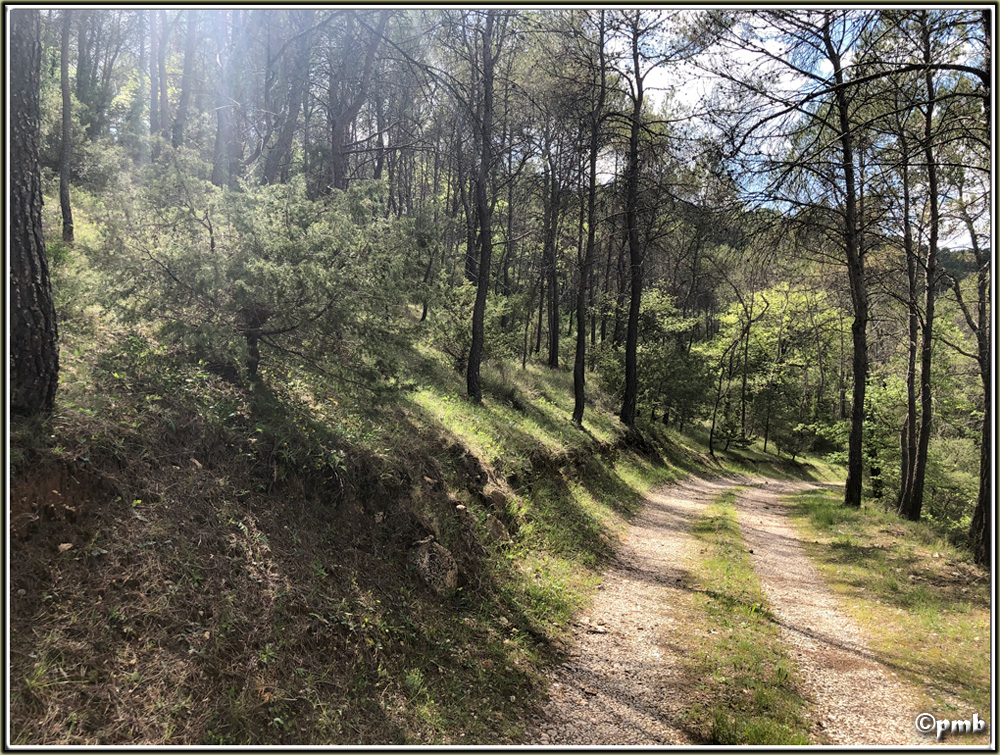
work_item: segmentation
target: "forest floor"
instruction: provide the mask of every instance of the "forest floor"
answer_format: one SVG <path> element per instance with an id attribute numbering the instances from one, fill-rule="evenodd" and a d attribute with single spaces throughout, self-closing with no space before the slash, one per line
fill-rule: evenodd
<path id="1" fill-rule="evenodd" d="M 643 425 L 643 443 L 629 443 L 609 398 L 598 393 L 583 429 L 566 421 L 573 407 L 571 372 L 496 364 L 483 370 L 487 399 L 480 405 L 463 400 L 464 382 L 441 354 L 426 348 L 411 354 L 416 389 L 366 414 L 348 395 L 311 394 L 308 381 L 276 379 L 253 388 L 228 382 L 139 335 L 62 333 L 61 384 L 56 414 L 48 425 L 25 425 L 11 435 L 9 563 L 11 742 L 16 745 L 454 745 L 911 743 L 916 712 L 963 720 L 991 709 L 990 577 L 930 522 L 904 522 L 874 501 L 847 510 L 827 483 L 843 479 L 842 470 L 818 455 L 794 460 L 750 446 L 711 452 L 705 432 Z M 412 552 L 431 537 L 452 553 L 459 570 L 455 589 L 436 590 L 413 569 Z M 986 734 L 947 737 L 948 744 L 985 744 Z"/>
<path id="2" fill-rule="evenodd" d="M 674 745 L 775 742 L 848 746 L 936 744 L 934 735 L 920 735 L 913 726 L 918 713 L 937 712 L 922 686 L 936 680 L 914 678 L 850 616 L 851 599 L 832 590 L 807 549 L 814 533 L 797 521 L 793 495 L 824 488 L 823 484 L 750 478 L 691 479 L 656 491 L 633 521 L 589 611 L 574 624 L 575 639 L 567 661 L 553 671 L 548 702 L 527 728 L 528 741 L 545 745 Z M 731 538 L 742 552 L 723 565 L 724 580 L 713 580 L 712 545 L 698 535 L 713 530 L 727 515 L 732 518 Z M 939 744 L 988 744 L 989 728 L 981 734 L 946 737 Z M 727 575 L 739 570 L 741 561 L 752 566 L 754 586 L 739 585 Z M 951 696 L 945 706 L 955 717 L 972 718 L 961 698 Z M 760 722 L 776 716 L 791 722 L 776 729 Z M 777 701 L 765 687 L 771 684 L 788 689 Z M 764 635 L 754 636 L 754 617 L 763 624 Z M 751 645 L 770 643 L 763 655 Z"/>

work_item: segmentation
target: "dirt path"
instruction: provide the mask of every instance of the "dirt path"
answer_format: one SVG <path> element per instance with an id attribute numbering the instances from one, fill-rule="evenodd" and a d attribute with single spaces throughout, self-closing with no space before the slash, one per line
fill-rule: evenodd
<path id="1" fill-rule="evenodd" d="M 917 734 L 913 723 L 919 712 L 913 692 L 867 646 L 860 628 L 847 616 L 807 556 L 800 539 L 788 520 L 788 507 L 780 497 L 809 485 L 771 481 L 759 484 L 739 496 L 736 503 L 742 536 L 752 552 L 751 559 L 773 614 L 777 617 L 785 646 L 799 668 L 810 697 L 815 701 L 816 720 L 815 740 L 834 745 L 912 745 L 932 743 L 934 739 Z"/>
<path id="2" fill-rule="evenodd" d="M 783 495 L 815 485 L 778 481 L 692 478 L 656 492 L 634 522 L 589 611 L 575 624 L 573 648 L 566 663 L 551 672 L 550 697 L 540 715 L 527 724 L 526 743 L 546 745 L 707 745 L 684 723 L 684 714 L 698 698 L 697 679 L 688 678 L 683 671 L 692 636 L 707 631 L 703 611 L 690 588 L 699 548 L 691 530 L 706 505 L 733 486 L 752 486 L 738 496 L 736 504 L 741 531 L 788 652 L 799 667 L 808 694 L 815 704 L 814 742 L 835 745 L 914 745 L 934 742 L 915 733 L 913 722 L 918 712 L 913 692 L 866 645 L 860 628 L 849 619 L 809 559 L 798 536 L 789 523 Z"/>
<path id="3" fill-rule="evenodd" d="M 591 608 L 575 628 L 574 647 L 567 662 L 555 670 L 551 678 L 550 699 L 544 708 L 542 718 L 528 723 L 528 742 L 545 745 L 677 745 L 698 743 L 695 734 L 684 729 L 680 718 L 693 699 L 693 680 L 683 678 L 681 658 L 687 652 L 685 639 L 692 631 L 703 631 L 703 615 L 686 587 L 698 548 L 690 529 L 706 505 L 737 482 L 730 480 L 704 480 L 693 478 L 656 492 L 630 527 L 614 564 L 609 569 Z"/>

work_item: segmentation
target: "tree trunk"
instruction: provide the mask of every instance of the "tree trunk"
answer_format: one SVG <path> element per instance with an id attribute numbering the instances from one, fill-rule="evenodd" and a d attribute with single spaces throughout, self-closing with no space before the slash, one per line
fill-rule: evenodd
<path id="1" fill-rule="evenodd" d="M 484 325 L 486 302 L 489 289 L 490 268 L 492 253 L 492 205 L 488 196 L 489 171 L 492 165 L 492 139 L 494 64 L 492 45 L 493 30 L 496 10 L 487 11 L 485 25 L 481 32 L 482 50 L 483 97 L 479 130 L 480 162 L 476 176 L 475 197 L 480 225 L 480 257 L 477 290 L 473 313 L 472 336 L 467 372 L 467 392 L 470 399 L 477 403 L 482 403 L 480 372 L 484 341 Z"/>
<path id="2" fill-rule="evenodd" d="M 284 118 L 276 142 L 268 151 L 265 161 L 261 183 L 266 185 L 278 182 L 283 174 L 287 172 L 290 161 L 294 136 L 298 126 L 298 118 L 303 105 L 309 71 L 309 59 L 310 53 L 308 29 L 312 25 L 313 9 L 296 12 L 293 17 L 302 21 L 302 28 L 295 31 L 299 34 L 296 44 L 295 62 L 291 69 L 287 105 Z"/>
<path id="3" fill-rule="evenodd" d="M 171 143 L 174 148 L 178 148 L 183 144 L 184 140 L 188 111 L 193 85 L 193 78 L 194 60 L 197 50 L 197 11 L 189 9 L 186 14 L 187 26 L 183 68 L 178 106 L 172 128 Z"/>
<path id="4" fill-rule="evenodd" d="M 534 348 L 532 353 L 540 353 L 544 315 L 545 293 L 545 274 L 544 268 L 540 275 L 539 292 L 539 304 L 536 330 Z"/>
<path id="5" fill-rule="evenodd" d="M 844 86 L 844 75 L 840 55 L 832 42 L 828 14 L 822 31 L 828 57 L 834 69 L 836 110 L 839 124 L 839 137 L 842 153 L 841 167 L 844 173 L 845 207 L 845 230 L 844 235 L 849 281 L 854 312 L 852 327 L 853 354 L 852 369 L 854 380 L 848 448 L 848 469 L 844 502 L 846 506 L 860 507 L 862 498 L 864 406 L 868 368 L 867 326 L 869 317 L 869 306 L 863 259 L 859 250 L 858 235 L 856 183 L 854 167 L 854 143 L 850 120 L 850 107 Z"/>
<path id="6" fill-rule="evenodd" d="M 981 566 L 991 568 L 991 521 L 993 505 L 991 485 L 992 481 L 991 468 L 992 459 L 991 446 L 991 403 L 992 399 L 988 375 L 984 382 L 985 405 L 981 439 L 980 470 L 979 489 L 970 529 L 970 541 L 975 562 Z M 985 368 L 988 374 L 989 365 Z"/>
<path id="7" fill-rule="evenodd" d="M 334 102 L 334 94 L 338 88 L 335 72 L 331 69 L 330 84 L 331 99 L 330 106 L 330 132 L 331 143 L 329 175 L 332 188 L 346 191 L 349 181 L 349 167 L 346 149 L 351 128 L 367 97 L 377 51 L 385 30 L 391 11 L 381 11 L 378 25 L 366 50 L 357 91 L 348 101 L 346 89 L 338 101 Z M 356 20 L 355 11 L 350 11 L 346 23 L 351 24 Z M 357 63 L 356 59 L 348 62 L 354 67 Z"/>
<path id="8" fill-rule="evenodd" d="M 547 365 L 552 369 L 558 368 L 559 333 L 559 302 L 558 275 L 556 255 L 556 239 L 559 217 L 559 189 L 554 167 L 550 162 L 550 169 L 545 180 L 549 187 L 546 193 L 545 224 L 543 242 L 548 294 L 547 310 L 548 316 L 548 354 Z"/>
<path id="9" fill-rule="evenodd" d="M 972 220 L 963 207 L 963 218 L 970 236 L 978 268 L 976 314 L 974 319 L 961 294 L 961 288 L 957 280 L 952 279 L 952 286 L 964 316 L 977 341 L 977 354 L 984 399 L 981 440 L 979 491 L 970 529 L 970 539 L 975 560 L 981 566 L 991 568 L 990 560 L 992 539 L 991 523 L 993 503 L 993 481 L 991 471 L 993 456 L 991 447 L 992 437 L 992 406 L 991 369 L 993 364 L 991 332 L 991 323 L 988 306 L 990 298 L 990 248 L 984 249 L 980 246 Z M 963 200 L 960 187 L 959 201 Z"/>
<path id="10" fill-rule="evenodd" d="M 230 160 L 230 143 L 232 139 L 230 120 L 230 53 L 227 29 L 227 16 L 230 11 L 218 10 L 213 12 L 213 35 L 217 53 L 215 57 L 217 81 L 216 88 L 216 132 L 213 150 L 213 163 L 211 181 L 215 186 L 223 186 L 231 183 L 234 177 Z"/>
<path id="11" fill-rule="evenodd" d="M 928 178 L 929 230 L 928 249 L 924 267 L 925 296 L 921 351 L 920 412 L 916 457 L 913 461 L 913 478 L 910 487 L 910 496 L 902 512 L 905 517 L 913 522 L 919 520 L 922 507 L 927 465 L 927 457 L 933 416 L 931 367 L 933 346 L 933 329 L 935 313 L 935 290 L 937 283 L 936 261 L 939 232 L 939 214 L 937 169 L 932 141 L 933 129 L 933 114 L 936 96 L 932 71 L 927 68 L 924 78 L 927 101 L 924 123 L 924 153 Z M 928 24 L 927 11 L 921 11 L 924 62 L 929 65 L 931 60 L 930 30 Z"/>
<path id="12" fill-rule="evenodd" d="M 901 152 L 903 203 L 903 241 L 906 260 L 908 287 L 908 343 L 906 389 L 907 393 L 906 414 L 900 435 L 901 464 L 900 471 L 900 489 L 897 501 L 897 510 L 901 515 L 910 509 L 914 464 L 916 456 L 916 427 L 917 423 L 915 378 L 919 315 L 917 307 L 917 267 L 910 220 L 909 153 L 905 136 L 901 134 L 899 140 Z"/>
<path id="13" fill-rule="evenodd" d="M 158 57 L 157 61 L 160 92 L 160 102 L 159 111 L 162 137 L 165 141 L 170 138 L 169 127 L 169 102 L 168 83 L 166 67 L 167 52 L 171 29 L 167 22 L 166 11 L 153 11 L 159 16 L 161 33 L 158 49 Z"/>
<path id="14" fill-rule="evenodd" d="M 59 188 L 62 223 L 62 240 L 71 245 L 74 241 L 74 224 L 70 196 L 70 167 L 72 156 L 72 107 L 69 74 L 69 47 L 72 19 L 72 10 L 66 8 L 63 12 L 63 22 L 61 32 L 61 42 L 60 79 L 62 103 L 61 146 L 59 176 Z"/>
<path id="15" fill-rule="evenodd" d="M 593 297 L 593 265 L 596 241 L 596 219 L 597 163 L 600 147 L 600 128 L 606 95 L 606 79 L 604 47 L 605 39 L 605 10 L 599 10 L 598 35 L 596 42 L 598 55 L 598 68 L 600 80 L 597 101 L 590 115 L 587 198 L 587 239 L 582 263 L 580 267 L 580 277 L 577 298 L 577 336 L 574 360 L 574 409 L 572 417 L 575 423 L 582 425 L 585 408 L 586 328 L 587 310 L 587 290 L 589 286 L 592 303 Z M 591 342 L 593 347 L 595 322 L 591 315 Z"/>
<path id="16" fill-rule="evenodd" d="M 746 411 L 747 411 L 747 389 L 749 366 L 748 367 L 749 347 L 753 310 L 755 302 L 755 292 L 751 289 L 750 302 L 750 306 L 747 312 L 748 322 L 746 333 L 743 344 L 741 385 L 740 400 L 741 422 L 740 426 L 741 440 L 745 440 L 747 436 Z"/>
<path id="17" fill-rule="evenodd" d="M 40 143 L 40 73 L 41 51 L 39 10 L 17 9 L 9 10 L 9 108 L 10 146 L 8 170 L 9 187 L 10 311 L 10 409 L 13 416 L 26 416 L 52 412 L 58 379 L 57 323 L 53 305 L 42 231 L 42 190 L 38 158 Z"/>
<path id="18" fill-rule="evenodd" d="M 157 20 L 158 12 L 154 10 L 146 11 L 148 15 L 150 46 L 149 51 L 149 66 L 150 88 L 149 108 L 150 134 L 152 138 L 159 136 L 161 131 L 161 127 L 159 107 L 159 78 L 158 74 L 159 58 L 159 39 L 157 33 Z M 157 159 L 160 150 L 157 145 L 152 150 L 152 159 Z"/>
<path id="19" fill-rule="evenodd" d="M 643 257 L 639 242 L 638 219 L 639 169 L 639 137 L 643 100 L 643 81 L 640 69 L 639 31 L 636 26 L 632 31 L 632 56 L 635 75 L 635 91 L 630 122 L 626 192 L 626 218 L 628 238 L 630 273 L 630 303 L 625 345 L 625 377 L 624 394 L 620 418 L 629 429 L 634 429 L 638 386 L 637 381 L 637 345 L 642 283 L 642 267 Z"/>

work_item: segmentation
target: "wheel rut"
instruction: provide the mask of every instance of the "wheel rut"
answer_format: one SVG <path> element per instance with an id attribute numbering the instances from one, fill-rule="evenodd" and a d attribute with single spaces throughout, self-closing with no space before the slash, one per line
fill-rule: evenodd
<path id="1" fill-rule="evenodd" d="M 683 725 L 683 715 L 696 694 L 696 680 L 686 676 L 684 658 L 689 651 L 685 638 L 704 629 L 700 610 L 690 590 L 690 576 L 697 557 L 697 544 L 691 528 L 707 504 L 739 482 L 735 480 L 691 478 L 653 493 L 642 511 L 634 520 L 589 610 L 576 623 L 572 650 L 567 661 L 550 674 L 549 699 L 540 717 L 528 723 L 527 741 L 544 745 L 686 745 L 702 743 Z"/>
<path id="2" fill-rule="evenodd" d="M 816 744 L 909 746 L 935 744 L 934 738 L 920 735 L 914 730 L 918 695 L 867 644 L 862 629 L 851 619 L 816 569 L 788 518 L 789 508 L 782 496 L 819 486 L 815 484 L 744 478 L 688 479 L 650 495 L 644 508 L 633 521 L 589 609 L 575 621 L 569 658 L 549 673 L 549 697 L 541 711 L 526 724 L 525 743 L 551 746 L 652 745 L 708 745 L 687 721 L 687 711 L 707 694 L 691 672 L 691 638 L 708 632 L 703 609 L 694 591 L 699 545 L 691 530 L 707 505 L 733 487 L 744 486 L 735 503 L 741 533 L 787 652 L 799 669 L 814 721 L 811 737 Z"/>
<path id="3" fill-rule="evenodd" d="M 783 643 L 801 672 L 806 692 L 815 704 L 814 738 L 818 743 L 853 746 L 866 745 L 908 746 L 933 743 L 935 739 L 917 734 L 914 723 L 918 711 L 915 692 L 868 646 L 861 628 L 846 614 L 838 597 L 832 593 L 807 554 L 799 536 L 788 519 L 789 507 L 782 497 L 816 485 L 757 480 L 752 488 L 738 495 L 736 505 L 741 532 L 771 611 L 778 622 Z"/>

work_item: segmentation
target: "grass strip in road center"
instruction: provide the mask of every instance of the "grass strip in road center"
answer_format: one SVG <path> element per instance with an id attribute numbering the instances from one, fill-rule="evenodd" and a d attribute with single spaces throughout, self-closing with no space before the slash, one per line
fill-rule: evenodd
<path id="1" fill-rule="evenodd" d="M 700 542 L 700 558 L 693 588 L 704 596 L 706 632 L 694 634 L 696 674 L 702 679 L 701 691 L 689 712 L 691 725 L 703 731 L 711 743 L 733 745 L 792 745 L 809 744 L 807 711 L 808 701 L 803 697 L 795 664 L 785 653 L 744 542 L 739 530 L 734 503 L 743 488 L 732 488 L 717 498 L 694 524 L 694 533 Z"/>

